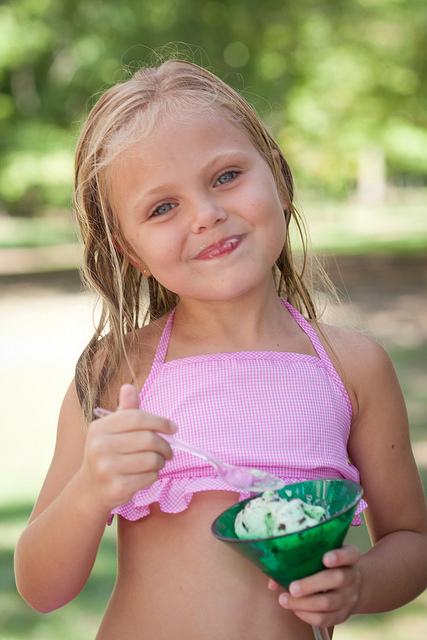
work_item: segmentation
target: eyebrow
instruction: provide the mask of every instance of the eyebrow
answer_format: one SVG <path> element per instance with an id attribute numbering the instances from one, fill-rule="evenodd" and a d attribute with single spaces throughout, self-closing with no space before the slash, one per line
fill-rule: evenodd
<path id="1" fill-rule="evenodd" d="M 131 210 L 134 214 L 140 215 L 140 211 L 146 207 L 146 200 L 158 195 L 161 195 L 173 188 L 170 186 L 172 185 L 164 184 L 153 188 L 139 196 L 136 200 L 132 203 Z"/>
<path id="2" fill-rule="evenodd" d="M 224 162 L 225 165 L 229 164 L 233 164 L 233 161 L 241 160 L 243 157 L 247 157 L 247 153 L 243 151 L 239 150 L 236 150 L 228 152 L 220 153 L 213 157 L 211 159 L 201 166 L 201 171 L 209 171 L 213 166 L 219 162 Z M 169 190 L 173 190 L 173 186 L 168 183 L 164 183 L 150 189 L 144 193 L 143 197 L 150 197 L 154 195 L 157 195 Z"/>
<path id="3" fill-rule="evenodd" d="M 154 195 L 157 195 L 169 190 L 172 190 L 172 185 L 168 184 L 162 184 L 147 191 L 143 194 L 142 198 L 150 197 Z"/>

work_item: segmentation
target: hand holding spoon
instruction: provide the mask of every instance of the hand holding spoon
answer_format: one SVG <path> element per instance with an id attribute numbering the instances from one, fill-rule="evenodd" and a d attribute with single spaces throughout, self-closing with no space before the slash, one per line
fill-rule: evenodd
<path id="1" fill-rule="evenodd" d="M 232 486 L 242 491 L 261 492 L 269 490 L 278 490 L 285 486 L 284 481 L 268 473 L 256 469 L 237 466 L 223 462 L 217 458 L 211 453 L 182 441 L 172 436 L 161 433 L 157 434 L 165 439 L 171 446 L 197 456 L 209 462 L 215 470 L 220 478 L 227 484 Z M 112 413 L 111 411 L 98 407 L 93 410 L 96 417 L 100 418 Z"/>

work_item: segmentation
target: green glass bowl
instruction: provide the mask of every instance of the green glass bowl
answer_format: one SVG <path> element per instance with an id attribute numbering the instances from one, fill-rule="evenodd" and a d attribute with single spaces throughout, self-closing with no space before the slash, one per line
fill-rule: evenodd
<path id="1" fill-rule="evenodd" d="M 362 486 L 347 480 L 328 479 L 302 482 L 289 485 L 278 491 L 280 497 L 288 499 L 299 498 L 308 503 L 321 506 L 326 510 L 327 520 L 307 529 L 301 531 L 274 537 L 261 539 L 240 539 L 235 535 L 234 524 L 236 516 L 248 502 L 258 496 L 252 497 L 233 506 L 219 516 L 212 525 L 212 533 L 218 539 L 224 542 L 251 561 L 267 575 L 286 588 L 293 581 L 313 574 L 323 569 L 322 557 L 328 551 L 341 546 L 353 518 L 357 505 L 363 494 Z"/>

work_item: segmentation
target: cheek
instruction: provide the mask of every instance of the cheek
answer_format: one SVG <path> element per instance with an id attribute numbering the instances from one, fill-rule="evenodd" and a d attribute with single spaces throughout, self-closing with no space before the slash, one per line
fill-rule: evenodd
<path id="1" fill-rule="evenodd" d="M 253 188 L 248 194 L 247 204 L 248 204 L 252 213 L 267 223 L 272 221 L 273 218 L 279 220 L 284 217 L 283 205 L 275 189 L 270 186 L 261 185 L 259 188 Z"/>
<path id="2" fill-rule="evenodd" d="M 152 233 L 146 234 L 142 231 L 135 234 L 135 245 L 140 256 L 147 261 L 147 264 L 151 269 L 150 264 L 155 270 L 156 267 L 162 267 L 166 264 L 167 265 L 176 257 L 179 243 L 175 234 L 166 232 L 166 229 L 162 229 L 159 233 Z"/>
<path id="3" fill-rule="evenodd" d="M 139 232 L 136 232 L 129 236 L 128 237 L 129 244 L 133 247 L 134 251 L 141 255 L 144 253 L 144 243 Z"/>
<path id="4" fill-rule="evenodd" d="M 270 233 L 275 234 L 284 241 L 287 233 L 287 226 L 284 212 L 280 201 L 273 198 L 269 202 L 265 203 L 263 209 L 260 208 L 259 211 L 263 210 L 263 217 L 260 221 Z M 257 206 L 256 202 L 254 206 Z"/>
<path id="5" fill-rule="evenodd" d="M 273 206 L 270 212 L 269 221 L 267 227 L 267 233 L 270 237 L 272 246 L 276 252 L 278 257 L 282 250 L 286 241 L 287 231 L 287 225 L 283 209 L 281 205 L 273 202 Z"/>

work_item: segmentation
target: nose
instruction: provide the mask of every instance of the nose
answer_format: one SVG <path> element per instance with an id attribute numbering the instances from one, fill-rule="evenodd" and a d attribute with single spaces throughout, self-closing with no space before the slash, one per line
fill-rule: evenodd
<path id="1" fill-rule="evenodd" d="M 191 228 L 193 233 L 200 233 L 207 229 L 212 228 L 223 222 L 227 219 L 227 213 L 224 208 L 219 205 L 219 203 L 210 198 L 199 198 L 191 205 Z"/>

